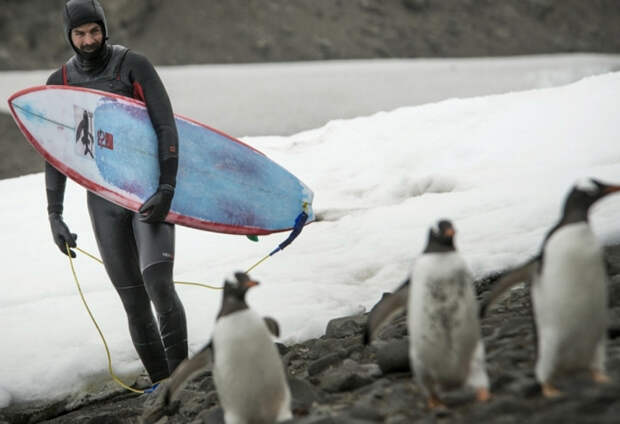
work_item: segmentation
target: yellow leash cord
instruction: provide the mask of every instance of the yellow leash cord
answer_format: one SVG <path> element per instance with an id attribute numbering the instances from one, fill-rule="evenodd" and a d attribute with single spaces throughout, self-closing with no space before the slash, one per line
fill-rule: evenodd
<path id="1" fill-rule="evenodd" d="M 261 259 L 256 263 L 249 268 L 245 273 L 248 274 L 255 268 L 271 256 L 272 255 L 267 255 Z"/>
<path id="2" fill-rule="evenodd" d="M 222 289 L 222 287 L 220 287 L 204 284 L 202 283 L 190 282 L 174 281 L 175 284 L 188 285 L 198 286 L 211 289 L 218 290 Z M 99 258 L 84 250 L 78 247 L 73 248 L 75 249 L 89 257 L 95 260 L 101 264 L 103 264 L 103 261 Z M 256 266 L 257 264 L 252 267 L 252 268 Z"/>
<path id="3" fill-rule="evenodd" d="M 105 338 L 90 309 L 85 299 L 74 267 L 73 260 L 71 256 L 71 252 L 67 243 L 65 243 L 71 268 L 80 296 L 85 307 L 103 342 L 106 351 L 108 363 L 108 371 L 114 381 L 124 388 L 135 393 L 144 393 L 144 391 L 132 388 L 121 381 L 115 374 L 112 367 L 111 355 Z M 101 262 L 103 262 L 90 254 L 83 252 L 86 254 Z"/>
<path id="4" fill-rule="evenodd" d="M 146 391 L 133 388 L 124 383 L 115 375 L 112 366 L 111 354 L 106 340 L 87 303 L 81 288 L 73 262 L 70 249 L 67 243 L 65 243 L 72 273 L 79 293 L 82 301 L 90 317 L 100 336 L 105 348 L 108 362 L 108 371 L 113 380 L 122 387 L 132 392 L 142 394 Z M 201 283 L 191 282 L 174 281 L 175 284 L 198 286 L 216 290 L 221 290 L 222 288 Z M 101 259 L 78 247 L 75 247 L 73 248 L 102 264 L 104 263 Z M 272 255 L 266 255 L 245 272 L 248 273 Z"/>

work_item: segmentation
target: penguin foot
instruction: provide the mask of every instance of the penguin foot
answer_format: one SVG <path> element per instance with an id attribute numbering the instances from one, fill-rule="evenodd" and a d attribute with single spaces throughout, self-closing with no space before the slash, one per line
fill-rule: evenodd
<path id="1" fill-rule="evenodd" d="M 601 384 L 606 384 L 611 382 L 612 381 L 610 377 L 602 371 L 598 370 L 592 370 L 592 378 L 594 382 Z"/>
<path id="2" fill-rule="evenodd" d="M 439 408 L 446 408 L 446 405 L 441 401 L 437 395 L 433 394 L 434 395 L 429 396 L 428 401 L 427 399 L 429 409 L 433 410 Z"/>
<path id="3" fill-rule="evenodd" d="M 544 397 L 549 398 L 556 398 L 562 395 L 562 394 L 559 390 L 554 387 L 549 383 L 542 383 L 541 386 L 542 392 Z"/>
<path id="4" fill-rule="evenodd" d="M 490 391 L 486 388 L 480 388 L 476 389 L 476 401 L 481 402 L 486 402 L 490 400 L 491 396 L 491 395 Z"/>

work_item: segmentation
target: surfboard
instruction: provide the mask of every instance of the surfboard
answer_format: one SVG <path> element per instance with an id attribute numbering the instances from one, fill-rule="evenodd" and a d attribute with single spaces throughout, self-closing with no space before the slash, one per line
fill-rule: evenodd
<path id="1" fill-rule="evenodd" d="M 157 190 L 159 175 L 157 139 L 144 103 L 138 100 L 91 89 L 67 86 L 36 86 L 17 92 L 8 99 L 11 114 L 28 141 L 50 164 L 85 188 L 123 207 L 135 211 Z M 296 218 L 304 210 L 308 216 L 307 224 L 315 220 L 312 208 L 313 192 L 297 177 L 256 149 L 231 136 L 194 120 L 174 114 L 179 137 L 179 164 L 175 194 L 167 221 L 173 223 L 204 230 L 231 234 L 260 235 L 289 230 L 294 227 Z"/>

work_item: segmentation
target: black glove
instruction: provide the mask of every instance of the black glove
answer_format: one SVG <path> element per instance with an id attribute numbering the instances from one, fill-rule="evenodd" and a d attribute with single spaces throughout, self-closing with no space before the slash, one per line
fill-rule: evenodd
<path id="1" fill-rule="evenodd" d="M 65 243 L 74 248 L 76 247 L 77 234 L 71 233 L 68 227 L 63 220 L 62 215 L 58 213 L 49 213 L 49 219 L 54 242 L 58 246 L 62 253 L 67 254 L 67 249 Z M 70 250 L 70 254 L 73 259 L 77 256 L 74 251 Z"/>
<path id="2" fill-rule="evenodd" d="M 140 220 L 144 222 L 152 223 L 164 221 L 169 211 L 174 193 L 175 188 L 171 185 L 167 184 L 160 184 L 156 192 L 148 199 L 145 202 L 140 208 L 138 212 L 141 214 Z"/>

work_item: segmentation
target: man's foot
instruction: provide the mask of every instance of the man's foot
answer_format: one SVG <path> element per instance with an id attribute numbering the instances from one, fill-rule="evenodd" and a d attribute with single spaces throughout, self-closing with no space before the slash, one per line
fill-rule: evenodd
<path id="1" fill-rule="evenodd" d="M 153 386 L 153 384 L 147 372 L 143 371 L 140 375 L 138 375 L 135 381 L 131 386 L 133 389 L 140 390 L 144 390 L 149 388 Z"/>

